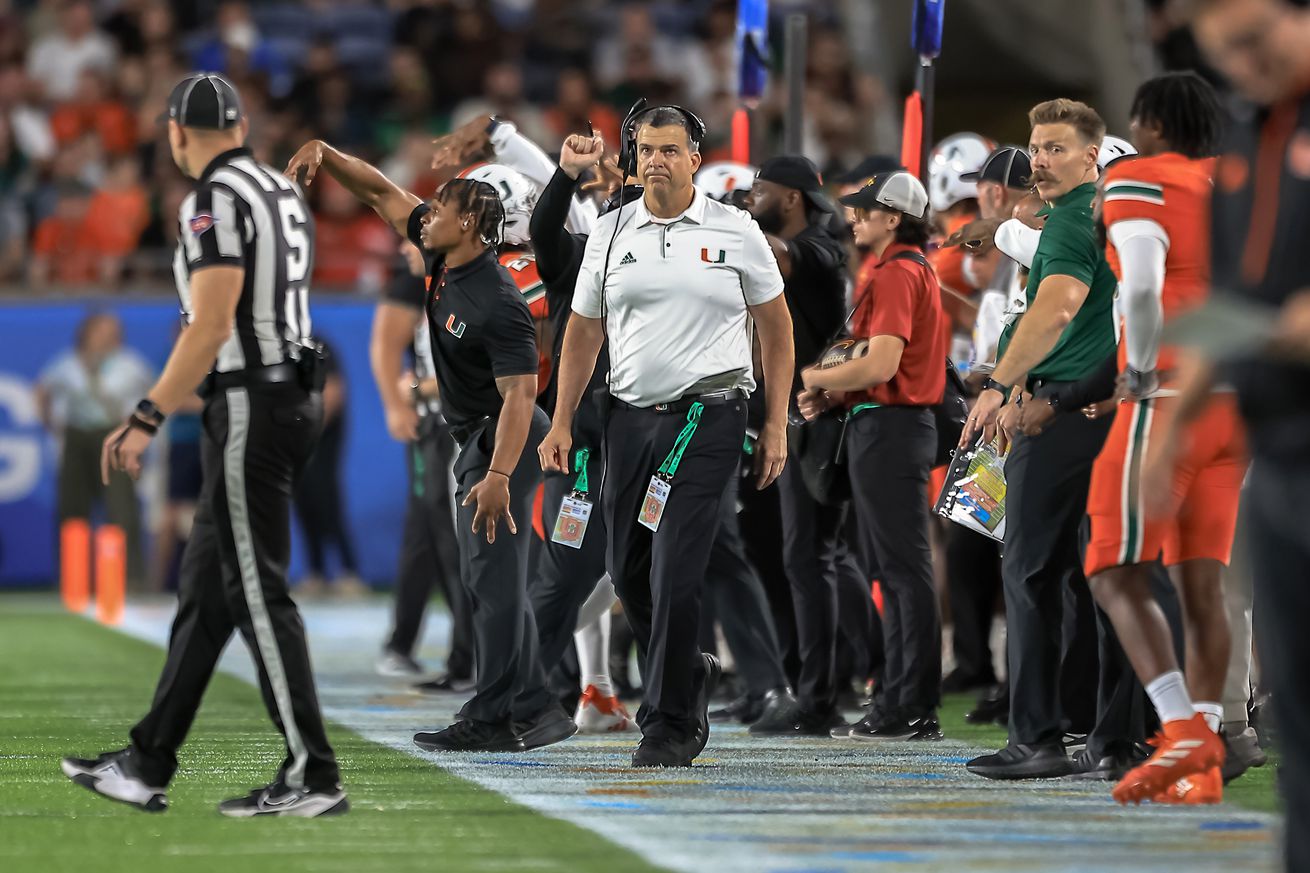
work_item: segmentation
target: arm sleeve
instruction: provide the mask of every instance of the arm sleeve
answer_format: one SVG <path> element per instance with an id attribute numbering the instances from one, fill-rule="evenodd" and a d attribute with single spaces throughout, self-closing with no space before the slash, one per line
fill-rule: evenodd
<path id="1" fill-rule="evenodd" d="M 1158 222 L 1142 219 L 1112 223 L 1107 233 L 1118 254 L 1122 273 L 1119 287 L 1120 305 L 1124 319 L 1124 339 L 1127 363 L 1130 368 L 1143 372 L 1153 370 L 1157 364 L 1163 319 L 1162 299 L 1166 259 L 1169 243 L 1168 236 Z"/>
<path id="2" fill-rule="evenodd" d="M 541 194 L 530 220 L 529 229 L 533 251 L 536 256 L 539 273 L 543 280 L 549 282 L 566 272 L 574 256 L 577 243 L 573 236 L 566 230 L 565 225 L 578 181 L 570 178 L 563 170 L 556 170 Z"/>
<path id="3" fill-rule="evenodd" d="M 540 190 L 548 185 L 556 171 L 556 165 L 543 150 L 525 136 L 510 122 L 499 122 L 491 134 L 489 140 L 498 161 L 524 175 Z M 597 217 L 596 206 L 588 201 L 570 197 L 568 212 L 568 223 L 571 230 L 578 233 L 590 233 Z"/>
<path id="4" fill-rule="evenodd" d="M 1098 249 L 1093 228 L 1090 222 L 1082 222 L 1076 214 L 1052 213 L 1039 237 L 1038 250 L 1044 259 L 1043 277 L 1060 275 L 1068 276 L 1090 287 L 1093 281 L 1101 253 Z"/>
<path id="5" fill-rule="evenodd" d="M 572 311 L 582 316 L 590 318 L 600 318 L 602 314 L 602 291 L 604 280 L 605 258 L 613 230 L 608 226 L 608 222 L 602 222 L 587 240 L 579 270 L 572 301 Z"/>
<path id="6" fill-rule="evenodd" d="M 536 347 L 536 333 L 530 312 L 522 300 L 506 297 L 498 306 L 493 318 L 488 321 L 485 342 L 493 374 L 497 378 L 538 373 L 539 362 Z"/>
<path id="7" fill-rule="evenodd" d="M 180 233 L 183 240 L 186 259 L 192 271 L 215 265 L 245 266 L 244 243 L 247 236 L 247 206 L 226 186 L 209 183 L 198 187 L 194 196 L 186 198 L 180 210 Z"/>
<path id="8" fill-rule="evenodd" d="M 1112 397 L 1115 393 L 1118 370 L 1117 352 L 1108 355 L 1098 368 L 1080 380 L 1064 384 L 1050 394 L 1039 392 L 1039 396 L 1057 396 L 1059 400 L 1059 407 L 1062 412 L 1072 412 L 1076 413 L 1084 407 Z"/>
<path id="9" fill-rule="evenodd" d="M 913 330 L 913 294 L 915 282 L 909 270 L 891 266 L 880 269 L 872 293 L 872 309 L 868 323 L 867 338 L 886 335 L 899 337 L 908 345 L 912 338 Z"/>
<path id="10" fill-rule="evenodd" d="M 427 255 L 421 236 L 423 218 L 431 211 L 427 203 L 419 203 L 412 211 L 407 222 L 406 233 L 407 239 Z"/>
<path id="11" fill-rule="evenodd" d="M 1030 269 L 1043 231 L 1029 227 L 1017 219 L 1009 219 L 999 226 L 994 237 L 994 243 L 1002 252 L 1022 265 L 1025 269 Z"/>
<path id="12" fill-rule="evenodd" d="M 747 219 L 744 231 L 742 263 L 740 275 L 747 305 L 756 306 L 769 302 L 783 293 L 784 282 L 771 247 L 759 226 L 753 219 Z"/>

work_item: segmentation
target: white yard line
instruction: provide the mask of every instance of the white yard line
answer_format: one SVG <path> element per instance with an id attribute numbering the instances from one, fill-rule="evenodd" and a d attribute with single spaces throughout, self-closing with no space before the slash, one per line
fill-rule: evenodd
<path id="1" fill-rule="evenodd" d="M 1134 873 L 1274 870 L 1277 818 L 1230 807 L 1121 809 L 1109 799 L 1109 785 L 1062 780 L 1003 783 L 972 777 L 962 762 L 979 751 L 951 741 L 921 747 L 895 743 L 875 749 L 841 741 L 752 739 L 740 728 L 714 728 L 708 750 L 691 770 L 655 772 L 628 767 L 635 736 L 577 737 L 557 746 L 525 754 L 441 756 L 419 751 L 410 742 L 414 731 L 445 725 L 463 700 L 456 697 L 423 698 L 373 676 L 373 660 L 387 625 L 387 609 L 379 601 L 308 604 L 303 607 L 325 715 L 372 741 L 414 755 L 539 812 L 585 827 L 655 863 L 675 870 L 726 873 L 829 873 L 878 870 L 951 871 L 1130 871 Z M 172 604 L 129 604 L 122 631 L 165 646 Z M 253 682 L 253 664 L 243 645 L 235 641 L 223 658 L 221 669 Z M 448 628 L 443 616 L 431 616 L 427 638 L 442 652 Z"/>

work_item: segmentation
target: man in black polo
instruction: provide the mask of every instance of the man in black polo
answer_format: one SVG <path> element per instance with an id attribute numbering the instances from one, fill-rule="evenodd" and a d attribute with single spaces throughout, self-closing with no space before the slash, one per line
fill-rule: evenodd
<path id="1" fill-rule="evenodd" d="M 845 583 L 866 589 L 842 538 L 846 505 L 826 506 L 815 500 L 805 487 L 795 450 L 778 483 L 782 519 L 784 567 L 792 594 L 800 669 L 796 690 L 797 707 L 752 724 L 751 733 L 827 736 L 830 729 L 842 721 L 837 709 L 838 586 Z M 828 226 L 835 209 L 821 193 L 822 181 L 812 161 L 800 156 L 779 156 L 763 163 L 745 204 L 764 232 L 784 278 L 784 294 L 792 319 L 796 366 L 790 390 L 793 397 L 803 388 L 799 370 L 815 362 L 843 327 L 844 313 L 846 249 Z"/>
<path id="2" fill-rule="evenodd" d="M 520 751 L 564 740 L 577 729 L 547 690 L 545 673 L 537 656 L 537 634 L 527 597 L 529 522 L 533 493 L 541 477 L 529 447 L 546 431 L 548 420 L 535 405 L 538 362 L 533 321 L 519 290 L 495 256 L 505 216 L 497 192 L 486 182 L 452 179 L 426 205 L 361 160 L 343 154 L 318 140 L 302 147 L 287 166 L 288 176 L 304 171 L 307 185 L 321 168 L 432 257 L 426 309 L 433 357 L 445 415 L 460 449 L 454 468 L 461 575 L 473 603 L 478 690 L 461 711 L 460 720 L 444 730 L 415 734 L 415 745 L 430 751 Z"/>

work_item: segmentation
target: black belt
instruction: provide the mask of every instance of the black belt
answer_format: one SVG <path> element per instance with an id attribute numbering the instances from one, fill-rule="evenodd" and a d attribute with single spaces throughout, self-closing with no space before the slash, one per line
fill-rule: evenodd
<path id="1" fill-rule="evenodd" d="M 615 398 L 611 400 L 616 408 L 638 411 L 648 411 L 660 414 L 673 414 L 685 412 L 694 404 L 711 405 L 724 404 L 747 399 L 747 393 L 741 387 L 700 395 L 687 395 L 677 400 L 645 407 L 633 405 Z"/>
<path id="2" fill-rule="evenodd" d="M 296 363 L 287 362 L 268 366 L 248 368 L 227 372 L 210 372 L 201 388 L 201 393 L 205 394 L 233 387 L 242 387 L 254 385 L 293 383 L 299 383 L 299 369 Z"/>
<path id="3" fill-rule="evenodd" d="M 449 432 L 452 436 L 461 446 L 477 432 L 489 423 L 497 420 L 491 416 L 483 416 L 466 425 L 451 427 Z"/>

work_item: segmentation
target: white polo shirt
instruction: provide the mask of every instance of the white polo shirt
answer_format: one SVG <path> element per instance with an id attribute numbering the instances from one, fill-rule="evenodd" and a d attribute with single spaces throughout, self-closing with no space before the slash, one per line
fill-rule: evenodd
<path id="1" fill-rule="evenodd" d="M 783 279 L 765 236 L 748 212 L 714 201 L 697 188 L 690 207 L 675 219 L 652 217 L 642 199 L 624 206 L 617 234 L 618 209 L 600 218 L 588 239 L 572 303 L 573 312 L 588 318 L 602 318 L 602 288 L 611 371 L 609 384 L 615 398 L 642 408 L 677 399 L 706 378 L 725 374 L 726 383 L 714 387 L 754 390 L 752 355 L 752 324 L 746 307 L 767 303 L 783 293 Z M 608 273 L 602 277 L 609 249 Z"/>

